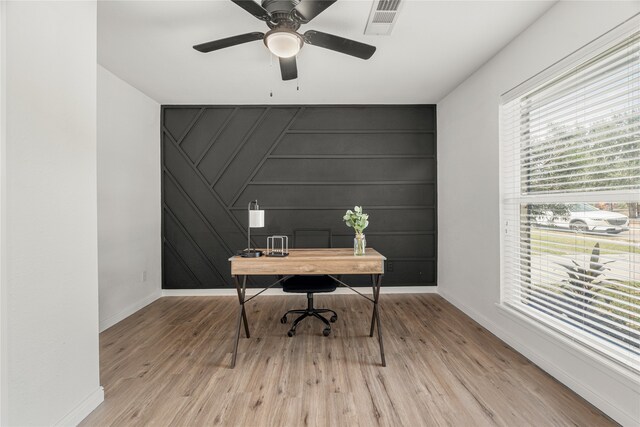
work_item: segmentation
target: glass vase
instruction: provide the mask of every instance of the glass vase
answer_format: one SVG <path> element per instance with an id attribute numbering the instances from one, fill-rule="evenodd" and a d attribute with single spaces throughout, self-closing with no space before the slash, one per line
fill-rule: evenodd
<path id="1" fill-rule="evenodd" d="M 365 235 L 363 234 L 356 234 L 354 238 L 354 255 L 359 256 L 365 255 L 366 241 Z"/>

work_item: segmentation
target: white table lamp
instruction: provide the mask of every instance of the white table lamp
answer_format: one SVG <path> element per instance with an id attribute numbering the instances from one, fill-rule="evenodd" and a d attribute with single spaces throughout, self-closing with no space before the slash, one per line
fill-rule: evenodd
<path id="1" fill-rule="evenodd" d="M 264 210 L 260 210 L 257 199 L 248 203 L 248 241 L 247 248 L 242 252 L 241 257 L 259 257 L 262 255 L 262 251 L 257 250 L 251 248 L 250 232 L 251 228 L 264 228 Z"/>

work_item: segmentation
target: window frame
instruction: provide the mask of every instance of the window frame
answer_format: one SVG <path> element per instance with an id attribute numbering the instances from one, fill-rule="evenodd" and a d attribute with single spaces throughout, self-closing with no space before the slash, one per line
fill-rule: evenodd
<path id="1" fill-rule="evenodd" d="M 506 189 L 522 188 L 521 173 L 515 173 L 507 183 L 504 172 L 505 164 L 514 165 L 505 156 L 504 149 L 506 137 L 503 133 L 502 125 L 505 120 L 503 106 L 547 84 L 599 54 L 609 49 L 640 29 L 640 14 L 637 14 L 613 29 L 563 58 L 529 79 L 501 95 L 499 102 L 499 122 L 500 126 L 499 149 L 499 171 L 500 247 L 500 290 L 498 307 L 509 313 L 525 319 L 530 324 L 547 333 L 560 334 L 565 341 L 573 343 L 576 348 L 587 354 L 601 357 L 629 373 L 640 374 L 640 358 L 630 354 L 629 358 L 618 356 L 614 357 L 601 345 L 593 345 L 594 339 L 575 338 L 587 334 L 560 320 L 541 313 L 535 313 L 533 308 L 520 309 L 513 304 L 505 294 L 515 286 L 509 284 L 505 266 L 509 260 L 504 256 L 508 229 L 522 230 L 521 213 L 515 225 L 509 225 L 506 221 L 513 221 L 515 217 L 506 215 L 507 208 L 517 211 L 517 205 L 540 203 L 551 203 L 574 202 L 578 199 L 583 203 L 612 202 L 628 202 L 637 200 L 639 191 L 634 189 L 628 190 L 585 191 L 539 194 L 525 194 L 506 196 Z M 510 159 L 520 159 L 522 144 L 517 144 L 517 149 L 509 155 Z M 519 231 L 517 239 L 522 239 L 523 231 Z"/>

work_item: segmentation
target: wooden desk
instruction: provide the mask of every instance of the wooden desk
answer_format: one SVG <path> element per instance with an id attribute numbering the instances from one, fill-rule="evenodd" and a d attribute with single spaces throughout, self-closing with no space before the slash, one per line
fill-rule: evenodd
<path id="1" fill-rule="evenodd" d="M 366 255 L 360 256 L 353 256 L 353 249 L 336 248 L 326 249 L 291 249 L 288 257 L 272 257 L 246 258 L 235 256 L 230 258 L 232 277 L 237 290 L 240 307 L 238 317 L 231 368 L 235 367 L 241 326 L 244 325 L 246 337 L 250 337 L 248 322 L 245 308 L 245 304 L 268 289 L 280 283 L 289 276 L 296 275 L 329 275 L 339 284 L 350 289 L 362 297 L 367 299 L 373 303 L 370 337 L 373 337 L 374 330 L 377 325 L 378 337 L 382 366 L 386 366 L 378 306 L 380 290 L 384 268 L 385 257 L 372 248 L 366 248 Z M 338 275 L 364 275 L 371 275 L 373 294 L 373 298 L 368 297 L 337 278 Z M 281 278 L 249 298 L 245 298 L 247 277 L 252 275 L 273 275 Z"/>

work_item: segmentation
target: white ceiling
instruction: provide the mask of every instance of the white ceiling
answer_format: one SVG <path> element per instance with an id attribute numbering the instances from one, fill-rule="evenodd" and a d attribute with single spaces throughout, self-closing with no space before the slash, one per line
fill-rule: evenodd
<path id="1" fill-rule="evenodd" d="M 296 81 L 282 82 L 277 60 L 273 60 L 261 40 L 206 54 L 195 51 L 191 45 L 248 32 L 268 30 L 267 26 L 228 0 L 209 1 L 100 1 L 98 8 L 98 63 L 162 104 L 249 104 L 436 103 L 552 6 L 555 1 L 432 1 L 406 0 L 391 36 L 363 36 L 372 0 L 340 0 L 299 31 L 313 29 L 353 39 L 377 46 L 377 52 L 367 61 L 305 44 L 298 56 L 299 90 L 296 90 Z"/>

